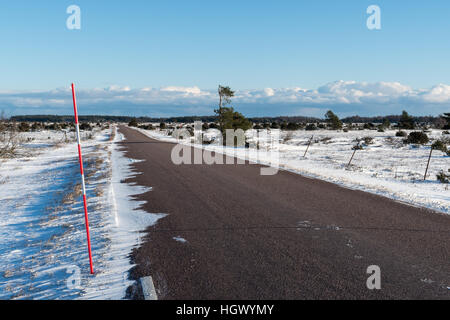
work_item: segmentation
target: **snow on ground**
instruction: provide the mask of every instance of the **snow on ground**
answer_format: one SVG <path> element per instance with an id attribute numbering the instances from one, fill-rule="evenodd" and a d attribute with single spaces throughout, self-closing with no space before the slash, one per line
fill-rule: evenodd
<path id="1" fill-rule="evenodd" d="M 132 266 L 129 257 L 131 250 L 141 244 L 141 233 L 149 226 L 155 224 L 157 220 L 165 216 L 165 214 L 151 214 L 139 209 L 143 202 L 135 201 L 131 197 L 151 191 L 151 188 L 142 187 L 137 185 L 123 183 L 124 180 L 134 177 L 136 174 L 131 169 L 131 164 L 138 161 L 126 157 L 117 144 L 111 145 L 112 153 L 112 179 L 109 188 L 108 203 L 111 204 L 109 219 L 109 228 L 106 232 L 111 238 L 111 245 L 109 249 L 106 253 L 105 265 L 102 272 L 93 278 L 87 290 L 86 294 L 81 297 L 84 299 L 120 299 L 124 297 L 126 289 L 134 282 L 128 279 L 128 272 Z M 116 131 L 114 142 L 119 142 L 125 140 L 124 136 Z"/>
<path id="2" fill-rule="evenodd" d="M 96 131 L 91 137 L 89 132 L 83 133 L 83 148 L 91 237 L 95 275 L 89 275 L 89 268 L 77 149 L 72 133 L 46 131 L 22 134 L 25 142 L 20 149 L 22 156 L 0 162 L 0 299 L 122 299 L 132 281 L 128 280 L 128 272 L 131 267 L 129 256 L 131 250 L 140 243 L 140 232 L 163 215 L 153 215 L 137 209 L 141 203 L 130 201 L 130 197 L 148 191 L 144 188 L 124 184 L 123 180 L 133 176 L 130 166 L 133 161 L 125 157 L 116 142 L 121 141 L 124 137 L 116 133 L 114 141 L 110 140 L 110 130 Z"/>
<path id="3" fill-rule="evenodd" d="M 447 171 L 450 167 L 450 157 L 439 151 L 433 151 L 426 182 L 423 179 L 430 151 L 430 144 L 423 146 L 403 145 L 403 137 L 396 137 L 394 130 L 379 132 L 372 130 L 363 130 L 346 132 L 329 130 L 281 132 L 273 129 L 271 135 L 280 137 L 280 141 L 277 147 L 280 153 L 264 150 L 268 140 L 260 137 L 252 139 L 263 146 L 262 150 L 237 148 L 224 148 L 220 146 L 206 145 L 200 146 L 204 149 L 214 151 L 258 163 L 270 165 L 279 162 L 279 168 L 301 174 L 310 177 L 317 178 L 338 184 L 350 188 L 371 192 L 414 205 L 421 206 L 446 213 L 450 213 L 450 192 L 447 185 L 440 183 L 436 178 L 437 173 L 441 170 Z M 175 138 L 167 135 L 167 130 L 149 130 L 137 129 L 150 137 L 169 142 L 178 142 Z M 347 166 L 353 152 L 352 147 L 356 145 L 356 138 L 373 137 L 372 143 L 357 151 L 352 162 L 351 166 Z M 446 137 L 441 130 L 432 130 L 428 135 L 432 141 Z M 302 157 L 313 135 L 313 143 L 308 150 L 307 157 Z M 246 136 L 254 135 L 257 130 L 251 130 Z"/>

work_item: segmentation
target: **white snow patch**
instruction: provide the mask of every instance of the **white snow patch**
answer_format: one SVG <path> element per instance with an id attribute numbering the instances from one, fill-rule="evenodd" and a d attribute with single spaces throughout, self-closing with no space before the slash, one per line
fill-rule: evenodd
<path id="1" fill-rule="evenodd" d="M 177 236 L 178 237 L 173 237 L 174 240 L 182 243 L 187 243 L 187 240 L 181 237 Z"/>

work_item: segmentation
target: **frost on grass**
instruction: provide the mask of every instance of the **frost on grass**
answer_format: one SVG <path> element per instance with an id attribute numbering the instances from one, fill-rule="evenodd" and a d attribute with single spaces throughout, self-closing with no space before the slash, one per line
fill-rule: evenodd
<path id="1" fill-rule="evenodd" d="M 129 201 L 131 196 L 148 190 L 137 187 L 130 187 L 120 182 L 133 174 L 129 168 L 130 163 L 119 150 L 109 130 L 98 131 L 83 134 L 83 148 L 92 248 L 96 275 L 89 275 L 89 268 L 77 149 L 74 139 L 61 131 L 28 132 L 23 134 L 18 157 L 2 161 L 0 165 L 0 243 L 0 299 L 120 299 L 124 297 L 126 289 L 132 282 L 128 278 L 128 272 L 132 266 L 129 257 L 132 248 L 140 243 L 139 232 L 157 220 L 160 215 L 152 215 L 136 209 L 139 204 Z"/>
<path id="2" fill-rule="evenodd" d="M 290 132 L 281 131 L 279 145 L 279 168 L 311 177 L 329 181 L 347 187 L 379 194 L 393 199 L 443 212 L 450 213 L 450 195 L 447 185 L 439 182 L 437 177 L 443 169 L 446 173 L 450 166 L 450 157 L 437 149 L 433 152 L 426 180 L 423 179 L 430 150 L 430 143 L 443 138 L 443 130 L 432 130 L 428 134 L 431 140 L 428 145 L 412 145 L 403 143 L 404 137 L 396 135 L 397 131 L 389 130 L 382 132 L 371 130 L 357 130 L 348 132 L 325 130 L 309 131 L 299 130 Z M 230 148 L 210 145 L 197 146 L 204 149 L 238 157 L 256 163 L 264 164 L 277 163 L 273 153 L 263 151 L 267 141 L 260 138 L 252 138 L 259 149 Z M 176 139 L 167 135 L 167 130 L 149 130 L 137 129 L 150 137 L 164 141 L 176 143 Z M 350 166 L 348 164 L 356 145 L 360 146 L 356 152 Z M 306 157 L 302 157 L 310 141 L 312 142 L 307 153 Z M 255 130 L 250 130 L 247 137 L 254 136 Z M 272 133 L 278 130 L 273 128 Z M 206 136 L 212 135 L 209 131 Z"/>

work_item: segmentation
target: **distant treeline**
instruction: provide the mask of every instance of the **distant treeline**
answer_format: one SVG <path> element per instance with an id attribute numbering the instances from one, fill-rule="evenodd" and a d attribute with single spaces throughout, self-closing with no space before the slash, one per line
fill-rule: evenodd
<path id="1" fill-rule="evenodd" d="M 188 123 L 196 121 L 209 122 L 217 122 L 217 116 L 187 116 L 160 118 L 146 117 L 115 116 L 99 115 L 90 115 L 88 116 L 79 116 L 79 122 L 129 122 L 134 119 L 139 123 L 154 122 L 152 123 L 169 122 Z M 247 118 L 254 123 L 271 123 L 275 122 L 280 123 L 307 123 L 322 122 L 325 120 L 313 117 L 291 116 L 280 116 L 278 117 L 253 117 Z M 69 122 L 74 122 L 74 116 L 44 115 L 21 115 L 19 116 L 12 116 L 9 120 L 19 122 L 50 122 L 54 123 Z M 387 116 L 367 117 L 353 116 L 341 119 L 345 123 L 383 123 L 386 119 L 392 123 L 397 123 L 400 119 L 402 115 L 389 115 Z M 417 123 L 433 123 L 439 119 L 439 117 L 427 116 L 419 116 L 412 119 Z"/>
<path id="2" fill-rule="evenodd" d="M 160 122 L 192 122 L 200 120 L 204 122 L 213 122 L 217 121 L 217 117 L 213 116 L 193 116 L 173 117 L 163 118 L 141 117 L 119 116 L 115 116 L 93 115 L 85 116 L 79 115 L 79 122 L 129 122 L 135 118 L 138 123 L 153 122 L 157 123 Z M 21 122 L 52 122 L 56 123 L 63 122 L 74 122 L 74 116 L 43 115 L 21 115 L 19 116 L 13 116 L 9 119 L 12 121 Z"/>
<path id="3" fill-rule="evenodd" d="M 394 123 L 398 123 L 402 116 L 400 115 L 388 115 L 386 116 L 367 117 L 353 116 L 344 118 L 341 120 L 345 123 L 382 123 L 387 119 L 389 122 Z M 440 118 L 441 117 L 425 116 L 412 116 L 414 122 L 419 123 L 432 123 Z"/>

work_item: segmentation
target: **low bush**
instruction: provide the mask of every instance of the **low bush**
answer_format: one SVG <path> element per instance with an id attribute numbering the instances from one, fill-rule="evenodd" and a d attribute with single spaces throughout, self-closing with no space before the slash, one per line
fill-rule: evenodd
<path id="1" fill-rule="evenodd" d="M 396 134 L 397 137 L 406 137 L 407 135 L 408 134 L 404 131 L 397 131 Z"/>
<path id="2" fill-rule="evenodd" d="M 373 137 L 367 136 L 363 138 L 363 140 L 365 144 L 365 145 L 369 145 L 373 144 Z"/>
<path id="3" fill-rule="evenodd" d="M 33 123 L 33 124 L 31 128 L 33 131 L 37 131 L 38 130 L 43 128 L 41 127 L 43 127 L 41 123 L 37 122 Z"/>
<path id="4" fill-rule="evenodd" d="M 60 128 L 63 129 L 67 129 L 69 126 L 69 124 L 65 122 L 64 122 L 60 124 Z"/>
<path id="5" fill-rule="evenodd" d="M 146 130 L 154 130 L 154 128 L 152 124 L 147 124 L 149 125 L 142 125 L 138 127 L 138 128 Z"/>
<path id="6" fill-rule="evenodd" d="M 85 123 L 81 123 L 80 126 L 80 130 L 88 131 L 92 131 L 93 128 L 92 127 L 89 123 L 83 122 Z"/>
<path id="7" fill-rule="evenodd" d="M 21 132 L 26 132 L 30 131 L 31 128 L 29 124 L 25 122 L 21 122 L 18 127 L 18 130 Z"/>
<path id="8" fill-rule="evenodd" d="M 136 119 L 132 119 L 128 124 L 128 126 L 133 127 L 138 127 L 138 124 Z"/>
<path id="9" fill-rule="evenodd" d="M 432 148 L 433 150 L 437 150 L 441 151 L 445 153 L 447 153 L 447 146 L 445 141 L 441 140 L 437 140 L 432 144 Z"/>
<path id="10" fill-rule="evenodd" d="M 446 174 L 442 169 L 437 175 L 437 180 L 441 182 L 442 183 L 449 184 L 450 180 L 450 169 L 448 169 L 449 174 Z"/>
<path id="11" fill-rule="evenodd" d="M 408 137 L 405 141 L 405 143 L 414 144 L 425 144 L 429 142 L 429 139 L 426 133 L 419 131 L 414 131 L 416 132 L 411 132 L 408 136 Z"/>
<path id="12" fill-rule="evenodd" d="M 44 128 L 46 130 L 60 130 L 60 125 L 57 123 L 53 123 L 51 124 L 45 125 Z"/>
<path id="13" fill-rule="evenodd" d="M 289 122 L 286 127 L 286 130 L 290 130 L 293 131 L 301 129 L 301 125 L 297 123 L 291 122 Z"/>
<path id="14" fill-rule="evenodd" d="M 277 122 L 273 122 L 270 127 L 270 128 L 275 129 L 279 129 L 280 127 L 280 126 Z"/>

